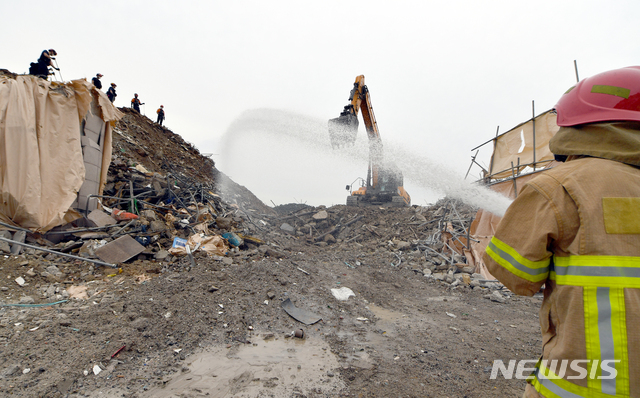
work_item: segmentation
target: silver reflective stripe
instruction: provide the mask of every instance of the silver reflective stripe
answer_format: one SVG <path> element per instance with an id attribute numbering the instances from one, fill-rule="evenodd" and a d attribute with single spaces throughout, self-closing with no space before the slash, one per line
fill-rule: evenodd
<path id="1" fill-rule="evenodd" d="M 599 287 L 596 294 L 597 298 L 598 316 L 598 330 L 600 345 L 600 362 L 597 366 L 601 366 L 602 360 L 615 360 L 615 354 L 613 334 L 611 319 L 612 311 L 610 300 L 610 288 Z M 611 395 L 616 395 L 616 381 L 614 377 L 611 379 L 601 379 L 602 392 Z M 615 368 L 615 362 L 611 362 L 611 366 Z"/>
<path id="2" fill-rule="evenodd" d="M 511 264 L 515 268 L 521 271 L 530 275 L 538 275 L 547 273 L 549 270 L 548 266 L 540 268 L 530 268 L 521 263 L 511 256 L 511 255 L 497 247 L 493 242 L 489 242 L 489 248 L 495 252 L 499 257 L 505 260 Z"/>
<path id="3" fill-rule="evenodd" d="M 535 376 L 542 385 L 549 390 L 555 394 L 563 398 L 584 398 L 583 396 L 572 393 L 563 389 L 557 385 L 551 380 L 546 378 L 542 373 L 539 368 L 536 368 Z"/>
<path id="4" fill-rule="evenodd" d="M 640 268 L 634 267 L 610 267 L 588 266 L 581 265 L 579 266 L 572 265 L 568 266 L 559 266 L 556 262 L 554 268 L 556 275 L 567 276 L 585 276 L 608 277 L 631 277 L 640 278 Z"/>

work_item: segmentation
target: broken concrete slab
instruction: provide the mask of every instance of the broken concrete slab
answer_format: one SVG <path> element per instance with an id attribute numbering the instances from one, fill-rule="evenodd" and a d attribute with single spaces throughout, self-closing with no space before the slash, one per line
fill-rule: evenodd
<path id="1" fill-rule="evenodd" d="M 0 252 L 9 253 L 11 252 L 11 247 L 9 243 L 4 241 L 0 241 Z M 11 232 L 10 232 L 6 230 L 0 230 L 0 237 L 11 240 L 12 236 Z"/>
<path id="2" fill-rule="evenodd" d="M 116 264 L 124 262 L 141 253 L 145 250 L 145 247 L 136 241 L 135 239 L 128 235 L 125 235 L 101 247 L 95 251 L 96 256 L 106 263 Z"/>
<path id="3" fill-rule="evenodd" d="M 159 233 L 164 231 L 168 228 L 167 227 L 163 221 L 155 220 L 150 222 L 150 230 L 155 233 Z"/>
<path id="4" fill-rule="evenodd" d="M 16 242 L 23 243 L 25 242 L 26 236 L 26 232 L 21 230 L 22 231 L 16 231 L 13 235 L 12 240 Z M 16 255 L 20 254 L 22 250 L 22 245 L 16 244 L 12 244 L 11 247 L 11 254 Z"/>
<path id="5" fill-rule="evenodd" d="M 328 218 L 328 214 L 326 210 L 323 210 L 313 215 L 312 218 L 316 220 L 323 220 L 327 218 Z"/>
<path id="6" fill-rule="evenodd" d="M 158 217 L 155 211 L 151 210 L 143 210 L 141 213 L 141 215 L 145 218 L 150 221 L 157 221 L 158 219 Z"/>
<path id="7" fill-rule="evenodd" d="M 113 225 L 118 222 L 109 214 L 101 210 L 95 209 L 86 217 L 91 221 L 97 226 L 100 227 L 108 225 Z"/>
<path id="8" fill-rule="evenodd" d="M 158 261 L 165 261 L 171 254 L 166 250 L 159 250 L 154 256 L 154 258 Z"/>
<path id="9" fill-rule="evenodd" d="M 283 223 L 280 227 L 280 229 L 286 232 L 291 233 L 295 233 L 295 228 L 289 224 L 287 223 Z"/>
<path id="10" fill-rule="evenodd" d="M 499 292 L 498 291 L 494 291 L 490 294 L 489 299 L 494 302 L 504 303 L 506 302 L 506 298 Z"/>

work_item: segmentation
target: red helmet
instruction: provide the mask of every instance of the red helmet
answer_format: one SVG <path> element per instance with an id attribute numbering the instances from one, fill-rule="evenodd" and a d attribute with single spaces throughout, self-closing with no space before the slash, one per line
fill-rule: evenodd
<path id="1" fill-rule="evenodd" d="M 586 78 L 567 90 L 554 107 L 557 113 L 557 125 L 562 126 L 572 126 L 589 123 L 612 121 L 640 121 L 640 66 L 632 66 L 605 72 Z"/>

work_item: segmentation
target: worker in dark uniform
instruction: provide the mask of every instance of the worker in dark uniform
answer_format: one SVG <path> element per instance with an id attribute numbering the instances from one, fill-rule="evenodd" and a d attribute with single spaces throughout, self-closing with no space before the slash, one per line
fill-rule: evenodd
<path id="1" fill-rule="evenodd" d="M 110 101 L 113 103 L 117 95 L 115 90 L 116 86 L 116 84 L 112 82 L 109 88 L 106 93 Z"/>
<path id="2" fill-rule="evenodd" d="M 161 105 L 159 109 L 158 107 L 157 114 L 158 114 L 157 119 L 157 123 L 161 125 L 165 117 L 165 113 L 163 107 L 163 105 Z"/>
<path id="3" fill-rule="evenodd" d="M 53 64 L 53 57 L 57 55 L 57 52 L 53 49 L 49 49 L 47 50 L 43 50 L 37 62 L 30 65 L 29 74 L 41 77 L 47 80 L 49 73 L 50 75 L 49 66 L 59 71 L 59 68 L 56 68 Z"/>
<path id="4" fill-rule="evenodd" d="M 131 101 L 131 107 L 139 113 L 140 113 L 140 105 L 144 105 L 144 103 L 141 103 L 138 97 L 138 93 L 134 94 L 134 98 Z"/>
<path id="5" fill-rule="evenodd" d="M 97 89 L 102 89 L 102 84 L 100 80 L 100 79 L 103 75 L 99 73 L 94 77 L 92 78 L 92 82 Z"/>

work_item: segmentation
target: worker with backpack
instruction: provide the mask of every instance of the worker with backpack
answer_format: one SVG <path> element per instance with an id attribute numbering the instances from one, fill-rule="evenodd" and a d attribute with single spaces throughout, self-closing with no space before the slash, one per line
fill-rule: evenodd
<path id="1" fill-rule="evenodd" d="M 157 119 L 157 123 L 161 125 L 165 117 L 165 113 L 163 107 L 163 105 L 160 105 L 160 108 L 158 108 L 157 113 L 158 114 Z"/>
<path id="2" fill-rule="evenodd" d="M 138 93 L 134 94 L 134 98 L 131 101 L 131 107 L 136 111 L 139 113 L 140 113 L 140 105 L 144 105 L 144 103 L 141 103 L 138 97 Z"/>
<path id="3" fill-rule="evenodd" d="M 49 49 L 47 50 L 43 50 L 37 62 L 30 64 L 29 73 L 31 75 L 37 76 L 47 80 L 49 74 L 52 74 L 49 69 L 49 66 L 59 71 L 60 69 L 53 65 L 53 57 L 57 55 L 57 52 L 53 49 Z"/>
<path id="4" fill-rule="evenodd" d="M 107 91 L 107 93 L 106 93 L 110 101 L 113 103 L 117 95 L 115 90 L 116 86 L 116 84 L 115 83 L 111 83 L 111 85 Z"/>

